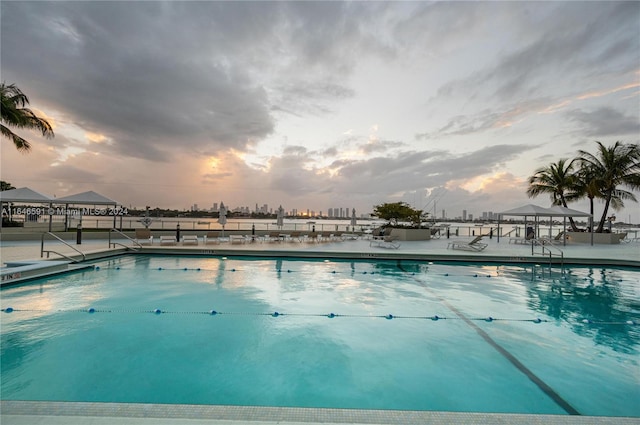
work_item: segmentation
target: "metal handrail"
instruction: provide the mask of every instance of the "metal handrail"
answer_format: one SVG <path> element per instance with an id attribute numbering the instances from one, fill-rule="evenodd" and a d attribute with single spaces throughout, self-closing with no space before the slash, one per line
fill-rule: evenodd
<path id="1" fill-rule="evenodd" d="M 141 244 L 136 240 L 128 236 L 121 231 L 117 229 L 111 228 L 113 229 L 110 229 L 108 241 L 109 243 L 109 248 L 113 247 L 114 248 L 118 245 L 122 246 L 129 249 L 136 249 L 129 246 L 122 244 L 118 242 L 112 242 L 111 239 L 111 232 L 115 232 L 119 234 L 130 241 L 139 248 L 142 248 Z"/>
<path id="2" fill-rule="evenodd" d="M 541 255 L 545 256 L 548 255 L 549 258 L 549 262 L 551 265 L 553 256 L 557 256 L 560 257 L 560 262 L 562 266 L 564 263 L 564 255 L 563 251 L 552 243 L 549 243 L 549 240 L 532 239 L 532 255 L 535 253 L 533 248 L 534 244 L 541 247 Z M 552 252 L 552 248 L 558 251 L 557 253 Z M 549 253 L 545 254 L 545 249 Z"/>
<path id="3" fill-rule="evenodd" d="M 77 252 L 82 256 L 82 260 L 85 262 L 86 258 L 85 254 L 62 239 L 51 232 L 44 232 L 41 237 L 41 258 L 44 257 L 44 253 L 47 252 L 47 258 L 49 258 L 49 253 L 53 253 L 63 257 L 75 263 L 79 262 L 78 261 L 64 254 L 51 250 L 44 250 L 44 245 L 45 235 L 49 235 L 53 237 L 67 246 Z"/>

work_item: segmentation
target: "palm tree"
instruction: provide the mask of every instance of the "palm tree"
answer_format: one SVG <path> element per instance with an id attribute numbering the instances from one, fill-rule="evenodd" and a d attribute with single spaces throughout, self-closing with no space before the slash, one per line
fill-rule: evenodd
<path id="1" fill-rule="evenodd" d="M 11 139 L 17 149 L 22 152 L 28 152 L 31 147 L 29 142 L 11 131 L 6 125 L 17 128 L 34 129 L 40 131 L 44 137 L 49 138 L 54 137 L 53 129 L 46 119 L 36 116 L 35 113 L 25 106 L 29 104 L 29 99 L 20 89 L 13 84 L 7 85 L 3 82 L 0 86 L 1 108 L 1 117 L 0 130 L 3 136 Z"/>
<path id="2" fill-rule="evenodd" d="M 567 208 L 567 203 L 581 197 L 577 190 L 578 179 L 575 172 L 574 164 L 575 160 L 569 161 L 563 158 L 554 163 L 536 170 L 533 176 L 529 177 L 529 186 L 527 190 L 527 195 L 531 198 L 543 194 L 549 194 L 553 205 L 560 205 Z M 572 230 L 576 231 L 578 229 L 570 216 L 569 219 Z"/>
<path id="3" fill-rule="evenodd" d="M 609 207 L 617 210 L 624 207 L 624 200 L 638 201 L 632 192 L 617 188 L 621 186 L 625 186 L 632 190 L 640 190 L 640 147 L 635 144 L 625 144 L 618 141 L 612 146 L 606 147 L 600 142 L 596 142 L 598 146 L 597 156 L 580 149 L 578 160 L 581 164 L 582 174 L 588 177 L 586 181 L 593 195 L 598 192 L 605 202 L 604 210 L 596 231 L 602 233 L 607 216 Z"/>
<path id="4" fill-rule="evenodd" d="M 604 197 L 601 191 L 602 183 L 597 174 L 594 170 L 588 167 L 581 167 L 576 174 L 577 178 L 577 184 L 576 189 L 578 196 L 582 197 L 586 196 L 589 200 L 590 206 L 590 213 L 593 218 L 594 215 L 594 199 L 597 198 L 605 198 Z"/>

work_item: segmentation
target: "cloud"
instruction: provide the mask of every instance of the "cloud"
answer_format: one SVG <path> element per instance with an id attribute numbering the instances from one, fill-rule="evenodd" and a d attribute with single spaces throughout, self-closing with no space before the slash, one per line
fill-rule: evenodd
<path id="1" fill-rule="evenodd" d="M 463 95 L 473 99 L 483 100 L 494 98 L 505 100 L 521 99 L 529 96 L 551 97 L 560 90 L 578 88 L 591 84 L 592 68 L 601 66 L 600 75 L 605 76 L 632 71 L 637 68 L 640 49 L 640 40 L 637 36 L 637 21 L 640 5 L 634 2 L 617 2 L 592 4 L 586 8 L 579 2 L 554 3 L 550 8 L 541 8 L 535 13 L 526 13 L 526 6 L 513 20 L 515 26 L 521 19 L 524 28 L 534 28 L 535 32 L 529 35 L 530 40 L 527 44 L 514 43 L 515 48 L 510 52 L 507 45 L 504 52 L 497 52 L 496 62 L 463 78 L 455 79 L 440 87 L 438 97 L 446 97 Z"/>
<path id="2" fill-rule="evenodd" d="M 579 126 L 578 133 L 585 136 L 592 137 L 625 136 L 633 136 L 637 137 L 640 133 L 640 119 L 636 116 L 630 116 L 610 107 L 601 107 L 591 111 L 585 111 L 578 109 L 573 109 L 565 114 L 568 120 L 575 123 Z"/>
<path id="3" fill-rule="evenodd" d="M 510 127 L 526 118 L 530 115 L 539 111 L 548 103 L 548 99 L 532 99 L 532 100 L 510 105 L 500 109 L 485 109 L 474 114 L 453 116 L 445 125 L 433 132 L 429 133 L 419 133 L 415 135 L 417 140 L 421 140 L 434 139 L 442 137 L 460 135 L 467 135 L 484 132 L 490 130 Z"/>
<path id="4" fill-rule="evenodd" d="M 632 2 L 167 2 L 1 2 L 2 78 L 15 83 L 31 97 L 32 105 L 57 123 L 55 140 L 34 139 L 34 152 L 26 157 L 4 148 L 1 159 L 4 180 L 35 182 L 58 192 L 96 190 L 125 203 L 180 207 L 223 201 L 231 206 L 281 202 L 289 208 L 354 205 L 361 211 L 386 200 L 409 200 L 446 186 L 451 203 L 458 194 L 479 204 L 498 204 L 502 194 L 516 196 L 512 183 L 541 165 L 552 143 L 556 151 L 593 137 L 638 135 L 637 94 L 640 53 L 637 25 L 640 3 Z"/>

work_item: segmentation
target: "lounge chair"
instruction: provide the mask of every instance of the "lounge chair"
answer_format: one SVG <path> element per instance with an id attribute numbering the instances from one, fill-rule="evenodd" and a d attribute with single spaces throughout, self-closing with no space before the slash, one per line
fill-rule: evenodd
<path id="1" fill-rule="evenodd" d="M 547 244 L 552 245 L 556 242 L 561 240 L 564 235 L 566 239 L 565 233 L 564 231 L 560 231 L 554 238 L 552 238 L 548 236 L 544 236 L 540 237 L 540 240 L 543 245 Z"/>
<path id="2" fill-rule="evenodd" d="M 430 229 L 430 237 L 433 239 L 438 239 L 442 236 L 441 233 L 442 228 L 440 227 L 433 227 L 431 228 Z"/>
<path id="3" fill-rule="evenodd" d="M 293 242 L 302 242 L 302 240 L 304 237 L 300 231 L 293 231 L 295 232 L 291 232 L 290 237 L 286 240 Z"/>
<path id="4" fill-rule="evenodd" d="M 199 241 L 197 235 L 183 235 L 182 240 L 182 244 L 185 245 L 198 245 L 199 243 Z"/>
<path id="5" fill-rule="evenodd" d="M 370 247 L 373 246 L 384 248 L 398 249 L 401 244 L 396 240 L 400 237 L 397 235 L 391 235 L 391 229 L 389 229 L 389 234 L 384 236 L 375 238 L 370 241 Z"/>
<path id="6" fill-rule="evenodd" d="M 310 232 L 305 240 L 307 242 L 312 242 L 316 243 L 321 242 L 322 237 L 320 233 L 316 232 Z"/>
<path id="7" fill-rule="evenodd" d="M 230 243 L 232 244 L 236 243 L 239 244 L 243 244 L 245 243 L 247 239 L 242 235 L 230 235 L 229 238 Z"/>
<path id="8" fill-rule="evenodd" d="M 220 242 L 219 236 L 219 232 L 215 231 L 211 231 L 213 232 L 208 232 L 204 237 L 204 241 L 202 242 L 206 245 L 207 244 L 219 244 Z"/>
<path id="9" fill-rule="evenodd" d="M 479 252 L 485 249 L 489 245 L 480 241 L 485 235 L 481 235 L 468 242 L 450 242 L 447 247 L 447 249 L 451 248 L 452 249 L 463 250 L 470 251 Z"/>
<path id="10" fill-rule="evenodd" d="M 283 240 L 282 239 L 279 232 L 270 232 L 264 237 L 264 241 L 269 242 L 280 242 Z"/>
<path id="11" fill-rule="evenodd" d="M 151 245 L 153 244 L 153 237 L 150 230 L 145 228 L 146 229 L 135 229 L 135 242 L 139 244 L 140 245 L 146 244 Z"/>
<path id="12" fill-rule="evenodd" d="M 163 235 L 161 236 L 160 237 L 160 245 L 176 245 L 177 241 L 175 236 L 169 235 Z"/>

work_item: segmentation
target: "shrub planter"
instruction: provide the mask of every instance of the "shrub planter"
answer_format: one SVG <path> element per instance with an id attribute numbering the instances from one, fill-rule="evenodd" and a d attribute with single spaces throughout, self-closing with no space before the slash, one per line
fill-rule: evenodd
<path id="1" fill-rule="evenodd" d="M 430 229 L 411 229 L 397 228 L 393 228 L 391 232 L 391 236 L 397 236 L 399 241 L 407 241 L 430 240 L 431 238 L 431 233 Z"/>
<path id="2" fill-rule="evenodd" d="M 619 244 L 621 239 L 625 239 L 626 233 L 593 233 L 593 244 Z M 567 240 L 571 242 L 578 243 L 591 243 L 591 233 L 587 232 L 567 232 Z"/>

